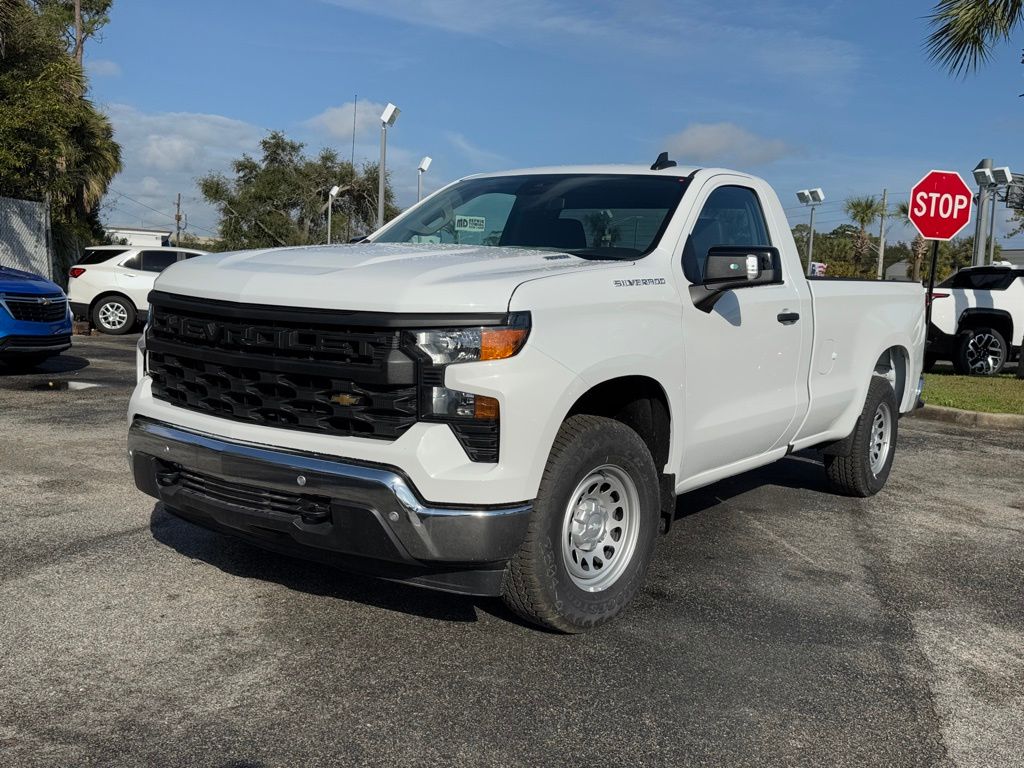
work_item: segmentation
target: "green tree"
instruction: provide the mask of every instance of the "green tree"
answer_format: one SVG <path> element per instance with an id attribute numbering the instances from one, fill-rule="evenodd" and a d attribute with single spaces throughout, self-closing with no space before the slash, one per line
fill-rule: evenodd
<path id="1" fill-rule="evenodd" d="M 974 70 L 991 58 L 992 53 L 997 46 L 1008 41 L 1016 29 L 1024 24 L 1024 0 L 938 0 L 930 16 L 931 32 L 926 43 L 928 54 L 933 61 L 954 75 L 959 76 Z"/>
<path id="2" fill-rule="evenodd" d="M 883 208 L 881 202 L 872 196 L 848 198 L 844 204 L 844 210 L 847 215 L 859 228 L 856 237 L 853 261 L 858 273 L 865 273 L 873 264 L 869 257 L 872 247 L 872 239 L 868 232 L 868 228 L 883 214 Z"/>
<path id="3" fill-rule="evenodd" d="M 918 283 L 922 278 L 922 271 L 925 260 L 928 254 L 929 243 L 917 232 L 911 247 L 913 260 L 907 276 L 912 280 Z M 910 218 L 910 207 L 908 201 L 903 201 L 897 206 L 898 216 L 903 223 L 908 226 L 912 226 Z"/>
<path id="4" fill-rule="evenodd" d="M 1024 211 L 1020 210 L 1015 210 L 1012 216 L 1012 218 L 1016 223 L 1014 230 L 1009 235 L 1009 237 L 1014 237 L 1018 235 L 1024 234 Z"/>
<path id="5" fill-rule="evenodd" d="M 121 169 L 121 155 L 109 120 L 84 96 L 87 84 L 82 71 L 67 48 L 68 44 L 51 3 L 22 0 L 0 0 L 0 195 L 50 201 L 57 260 L 55 267 L 59 275 L 76 257 L 81 246 L 103 238 L 97 214 L 99 202 L 113 177 Z"/>
<path id="6" fill-rule="evenodd" d="M 367 164 L 358 170 L 332 150 L 324 149 L 314 159 L 303 154 L 303 144 L 287 139 L 281 132 L 271 132 L 261 142 L 261 155 L 258 159 L 245 154 L 232 164 L 233 178 L 215 172 L 198 180 L 202 195 L 220 212 L 219 232 L 223 247 L 229 250 L 325 243 L 329 190 L 336 185 L 341 188 L 332 213 L 332 241 L 344 241 L 348 236 L 366 234 L 375 228 L 377 205 L 378 176 L 376 164 Z M 385 219 L 389 220 L 398 214 L 390 184 L 385 184 Z"/>
<path id="7" fill-rule="evenodd" d="M 31 0 L 48 24 L 52 25 L 63 38 L 65 46 L 79 66 L 83 64 L 84 45 L 87 40 L 97 35 L 100 29 L 109 22 L 109 11 L 113 0 Z"/>

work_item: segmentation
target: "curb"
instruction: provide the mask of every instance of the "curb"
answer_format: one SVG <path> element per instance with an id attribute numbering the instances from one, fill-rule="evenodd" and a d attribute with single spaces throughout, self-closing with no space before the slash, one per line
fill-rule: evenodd
<path id="1" fill-rule="evenodd" d="M 975 412 L 927 404 L 907 415 L 912 418 L 950 423 L 965 426 L 1006 429 L 1024 429 L 1024 415 Z"/>

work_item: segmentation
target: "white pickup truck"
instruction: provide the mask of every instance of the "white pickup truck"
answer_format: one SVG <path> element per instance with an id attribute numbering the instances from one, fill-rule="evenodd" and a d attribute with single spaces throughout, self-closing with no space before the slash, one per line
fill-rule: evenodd
<path id="1" fill-rule="evenodd" d="M 882 489 L 895 457 L 898 420 L 918 403 L 925 336 L 924 291 L 918 284 L 806 279 L 783 209 L 771 188 L 761 179 L 722 169 L 680 168 L 662 158 L 651 169 L 619 166 L 559 167 L 470 177 L 448 185 L 359 244 L 218 254 L 175 264 L 158 278 L 139 355 L 139 380 L 130 405 L 129 453 L 137 486 L 181 518 L 273 548 L 447 591 L 500 596 L 529 621 L 568 633 L 613 619 L 628 605 L 642 583 L 659 532 L 672 523 L 677 495 L 811 448 L 823 449 L 827 474 L 839 492 L 866 497 Z"/>

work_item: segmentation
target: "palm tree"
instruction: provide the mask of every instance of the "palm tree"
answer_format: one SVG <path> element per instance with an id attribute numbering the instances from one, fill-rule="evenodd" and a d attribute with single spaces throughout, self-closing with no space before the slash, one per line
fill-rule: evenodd
<path id="1" fill-rule="evenodd" d="M 844 210 L 848 217 L 859 227 L 853 261 L 859 272 L 863 263 L 867 256 L 871 245 L 868 229 L 883 213 L 882 203 L 874 197 L 867 196 L 847 199 L 844 204 Z"/>
<path id="2" fill-rule="evenodd" d="M 911 247 L 913 258 L 911 273 L 909 276 L 914 282 L 920 282 L 924 260 L 927 254 L 928 246 L 928 241 L 923 238 L 918 231 L 916 235 Z M 899 204 L 897 208 L 898 215 L 904 225 L 912 226 L 909 203 L 905 201 Z"/>
<path id="3" fill-rule="evenodd" d="M 1015 30 L 1024 24 L 1024 0 L 938 0 L 930 17 L 932 31 L 927 40 L 926 46 L 930 58 L 954 75 L 959 76 L 974 70 L 990 59 L 993 51 L 998 44 L 1008 41 Z"/>

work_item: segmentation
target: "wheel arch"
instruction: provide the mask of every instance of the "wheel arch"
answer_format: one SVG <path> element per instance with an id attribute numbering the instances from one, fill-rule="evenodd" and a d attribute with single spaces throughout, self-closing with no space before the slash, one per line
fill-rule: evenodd
<path id="1" fill-rule="evenodd" d="M 619 421 L 637 432 L 650 451 L 659 475 L 662 510 L 665 531 L 670 526 L 675 507 L 675 474 L 667 471 L 672 448 L 672 407 L 667 392 L 657 379 L 642 373 L 612 377 L 592 386 L 576 399 L 564 418 L 582 414 L 601 416 Z"/>
<path id="2" fill-rule="evenodd" d="M 883 351 L 878 358 L 872 375 L 886 378 L 893 388 L 898 404 L 905 406 L 905 399 L 912 391 L 909 380 L 911 368 L 910 354 L 908 349 L 901 345 L 894 345 Z"/>
<path id="3" fill-rule="evenodd" d="M 957 324 L 957 332 L 985 327 L 992 328 L 1000 332 L 1003 336 L 1008 345 L 1012 344 L 1014 329 L 1013 317 L 1009 311 L 995 308 L 975 308 L 966 308 L 962 313 Z"/>

